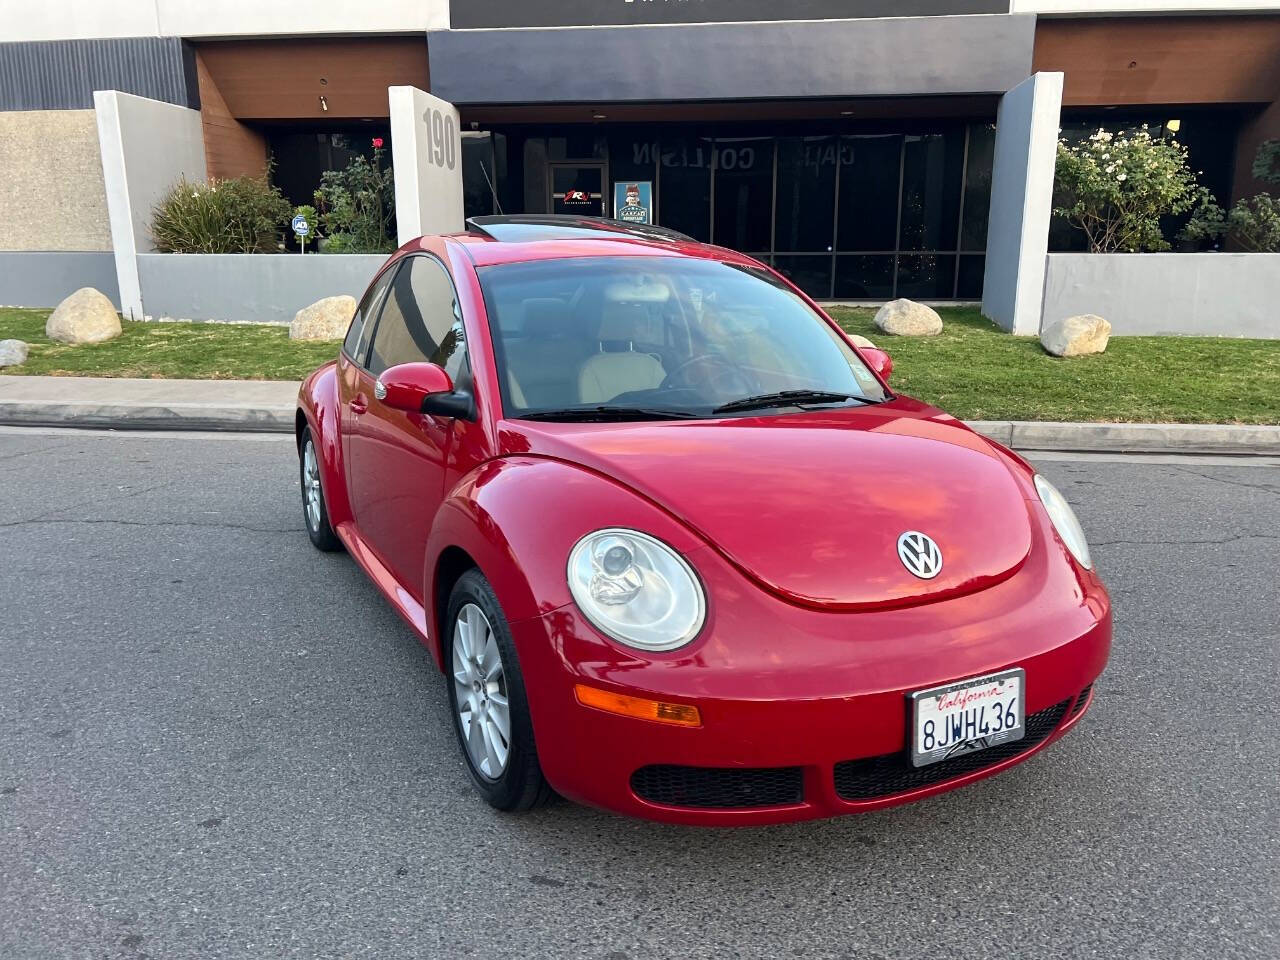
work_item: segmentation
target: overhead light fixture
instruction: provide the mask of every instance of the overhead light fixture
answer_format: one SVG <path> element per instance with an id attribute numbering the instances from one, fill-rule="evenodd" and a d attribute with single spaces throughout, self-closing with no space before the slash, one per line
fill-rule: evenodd
<path id="1" fill-rule="evenodd" d="M 853 114 L 853 110 L 843 110 L 839 112 L 841 116 L 849 116 Z"/>
<path id="2" fill-rule="evenodd" d="M 1174 119 L 1167 121 L 1166 126 L 1168 130 L 1175 133 L 1180 130 L 1180 119 Z"/>
<path id="3" fill-rule="evenodd" d="M 606 119 L 606 115 L 601 113 L 595 113 L 592 115 L 592 119 L 597 120 L 601 120 Z"/>

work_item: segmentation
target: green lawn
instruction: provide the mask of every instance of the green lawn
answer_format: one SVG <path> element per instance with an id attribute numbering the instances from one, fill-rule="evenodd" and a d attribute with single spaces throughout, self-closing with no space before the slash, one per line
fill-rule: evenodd
<path id="1" fill-rule="evenodd" d="M 945 332 L 932 338 L 897 338 L 881 334 L 872 324 L 874 309 L 833 308 L 833 313 L 846 330 L 867 336 L 894 358 L 893 386 L 964 419 L 1080 420 L 1154 422 L 1280 423 L 1280 341 L 1169 337 L 1122 337 L 1112 339 L 1105 354 L 1061 360 L 1045 354 L 1035 338 L 1012 337 L 1000 331 L 971 307 L 941 308 Z M 216 379 L 298 379 L 336 354 L 337 344 L 289 341 L 284 327 L 185 323 L 125 323 L 122 337 L 102 344 L 71 346 L 49 341 L 42 335 L 48 310 L 0 308 L 0 339 L 15 337 L 32 344 L 27 364 L 5 369 L 3 373 Z"/>
<path id="2" fill-rule="evenodd" d="M 1104 354 L 1064 359 L 1045 354 L 1036 337 L 1010 337 L 981 316 L 976 307 L 940 308 L 945 330 L 936 337 L 915 338 L 887 336 L 873 326 L 874 309 L 838 307 L 831 312 L 847 331 L 865 336 L 890 354 L 894 362 L 891 386 L 965 419 L 1280 424 L 1280 341 L 1177 337 L 1112 337 Z"/>
<path id="3" fill-rule="evenodd" d="M 17 338 L 30 344 L 29 360 L 21 366 L 4 368 L 0 373 L 9 374 L 164 378 L 280 380 L 299 380 L 320 364 L 337 356 L 338 343 L 288 340 L 288 328 L 280 326 L 201 323 L 123 323 L 123 336 L 104 343 L 73 346 L 47 339 L 43 334 L 49 310 L 0 308 L 0 339 Z"/>

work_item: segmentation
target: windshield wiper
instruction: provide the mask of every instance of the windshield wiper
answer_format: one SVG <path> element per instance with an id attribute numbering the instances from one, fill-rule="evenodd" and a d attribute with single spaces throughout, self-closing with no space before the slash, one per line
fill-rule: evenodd
<path id="1" fill-rule="evenodd" d="M 880 402 L 867 397 L 837 392 L 797 389 L 746 397 L 723 404 L 713 409 L 713 414 L 789 405 L 833 403 L 851 400 L 866 404 L 874 404 Z"/>
<path id="2" fill-rule="evenodd" d="M 559 422 L 598 422 L 649 421 L 699 419 L 700 415 L 692 412 L 672 409 L 598 405 L 593 407 L 570 408 L 535 411 L 519 415 L 519 419 Z"/>

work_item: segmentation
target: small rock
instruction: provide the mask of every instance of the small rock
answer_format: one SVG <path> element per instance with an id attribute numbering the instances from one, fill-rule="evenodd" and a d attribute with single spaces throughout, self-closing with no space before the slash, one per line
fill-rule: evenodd
<path id="1" fill-rule="evenodd" d="M 1040 338 L 1043 348 L 1052 355 L 1066 357 L 1100 353 L 1104 352 L 1108 343 L 1111 326 L 1107 320 L 1096 315 L 1088 314 L 1069 317 L 1052 323 L 1041 331 Z"/>
<path id="2" fill-rule="evenodd" d="M 290 339 L 313 340 L 340 340 L 344 338 L 357 305 L 353 297 L 345 295 L 324 298 L 298 311 L 290 325 Z"/>
<path id="3" fill-rule="evenodd" d="M 876 349 L 875 344 L 866 337 L 856 334 L 850 334 L 850 338 L 856 347 L 861 348 L 865 348 Z"/>
<path id="4" fill-rule="evenodd" d="M 904 298 L 884 304 L 873 319 L 877 327 L 888 334 L 902 336 L 930 336 L 940 334 L 943 329 L 943 322 L 938 313 L 931 308 Z"/>
<path id="5" fill-rule="evenodd" d="M 48 338 L 70 344 L 81 344 L 102 342 L 120 336 L 122 331 L 120 318 L 110 300 L 99 291 L 91 287 L 84 287 L 76 291 L 62 301 L 54 310 L 47 321 L 45 334 Z"/>
<path id="6" fill-rule="evenodd" d="M 17 339 L 0 340 L 0 368 L 10 366 L 22 365 L 26 360 L 29 352 L 28 344 Z"/>

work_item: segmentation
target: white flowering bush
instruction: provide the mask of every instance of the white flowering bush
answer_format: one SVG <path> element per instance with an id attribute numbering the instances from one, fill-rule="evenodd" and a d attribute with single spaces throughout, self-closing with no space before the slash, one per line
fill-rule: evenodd
<path id="1" fill-rule="evenodd" d="M 1186 147 L 1174 140 L 1153 138 L 1145 127 L 1135 132 L 1114 134 L 1101 128 L 1081 143 L 1058 143 L 1055 185 L 1055 213 L 1080 228 L 1088 239 L 1092 252 L 1129 252 L 1169 250 L 1170 245 L 1161 232 L 1160 218 L 1184 213 L 1197 203 L 1202 192 L 1188 163 Z"/>

